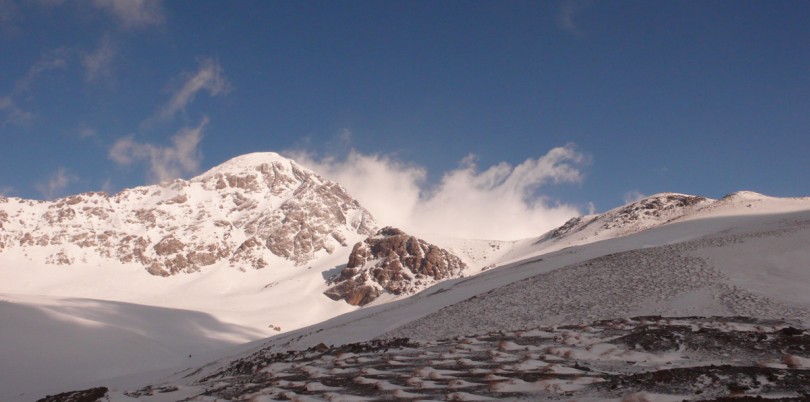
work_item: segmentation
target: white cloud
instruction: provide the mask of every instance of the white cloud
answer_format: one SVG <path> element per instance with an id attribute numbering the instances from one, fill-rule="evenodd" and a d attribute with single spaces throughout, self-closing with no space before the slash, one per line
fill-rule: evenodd
<path id="1" fill-rule="evenodd" d="M 627 192 L 623 195 L 623 200 L 625 204 L 629 204 L 640 200 L 646 197 L 646 195 L 642 193 L 637 190 L 631 190 Z"/>
<path id="2" fill-rule="evenodd" d="M 556 22 L 558 27 L 564 31 L 574 35 L 582 35 L 583 33 L 580 28 L 574 20 L 577 16 L 587 9 L 591 2 L 587 0 L 562 0 L 556 16 Z"/>
<path id="3" fill-rule="evenodd" d="M 24 76 L 16 81 L 14 89 L 7 96 L 0 96 L 0 111 L 4 112 L 5 117 L 0 124 L 0 127 L 10 123 L 18 124 L 23 124 L 33 119 L 35 115 L 19 107 L 15 101 L 19 96 L 21 92 L 27 91 L 40 75 L 51 70 L 62 69 L 66 67 L 70 54 L 70 50 L 66 48 L 58 48 L 43 52 L 39 59 L 29 68 Z"/>
<path id="4" fill-rule="evenodd" d="M 62 47 L 62 48 L 51 49 L 42 53 L 40 57 L 28 70 L 25 76 L 16 83 L 15 92 L 26 91 L 40 75 L 51 70 L 64 69 L 66 66 L 71 53 L 70 49 Z"/>
<path id="5" fill-rule="evenodd" d="M 182 129 L 172 137 L 172 142 L 170 146 L 162 147 L 152 144 L 142 144 L 135 141 L 132 135 L 119 139 L 109 150 L 108 157 L 119 165 L 130 165 L 140 162 L 146 162 L 148 165 L 150 181 L 160 181 L 178 178 L 185 174 L 197 172 L 202 156 L 198 148 L 202 137 L 203 131 L 208 122 L 208 118 L 203 118 L 197 127 Z"/>
<path id="6" fill-rule="evenodd" d="M 75 132 L 79 139 L 85 139 L 89 138 L 96 137 L 97 134 L 96 130 L 93 129 L 87 126 L 82 124 Z"/>
<path id="7" fill-rule="evenodd" d="M 594 215 L 596 212 L 597 211 L 596 206 L 593 202 L 589 202 L 587 205 L 588 212 L 586 213 L 589 215 Z"/>
<path id="8" fill-rule="evenodd" d="M 17 106 L 11 97 L 0 97 L 0 111 L 4 112 L 5 116 L 0 127 L 10 123 L 17 124 L 23 124 L 33 119 L 33 113 L 25 111 Z"/>
<path id="9" fill-rule="evenodd" d="M 423 167 L 406 164 L 386 155 L 366 155 L 353 151 L 341 161 L 330 157 L 319 159 L 302 152 L 294 152 L 290 155 L 300 163 L 343 185 L 354 197 L 374 215 L 379 224 L 396 226 L 415 234 L 426 235 L 436 234 L 456 237 L 511 240 L 536 236 L 561 224 L 581 212 L 574 206 L 552 202 L 546 197 L 537 193 L 538 189 L 549 184 L 577 183 L 582 181 L 581 167 L 588 159 L 571 145 L 552 149 L 544 156 L 528 159 L 516 167 L 504 162 L 479 171 L 473 155 L 462 160 L 459 167 L 445 173 L 439 183 L 431 187 L 425 183 L 426 171 Z"/>
<path id="10" fill-rule="evenodd" d="M 62 195 L 64 191 L 69 185 L 71 183 L 76 181 L 77 177 L 71 174 L 63 167 L 59 167 L 49 178 L 46 182 L 42 182 L 35 184 L 35 188 L 47 199 L 52 199 Z"/>
<path id="11" fill-rule="evenodd" d="M 162 25 L 165 21 L 165 14 L 160 0 L 93 0 L 93 4 L 97 7 L 109 13 L 119 20 L 123 28 L 127 29 L 140 28 L 151 26 Z"/>
<path id="12" fill-rule="evenodd" d="M 212 59 L 201 59 L 199 67 L 197 71 L 191 74 L 185 74 L 185 79 L 183 84 L 172 96 L 168 103 L 160 110 L 159 115 L 160 119 L 168 119 L 176 113 L 185 109 L 186 106 L 193 101 L 198 93 L 205 90 L 212 97 L 227 93 L 231 90 L 231 85 L 223 74 L 223 70 L 219 64 Z"/>
<path id="13" fill-rule="evenodd" d="M 81 55 L 81 63 L 84 68 L 86 81 L 93 82 L 112 77 L 112 70 L 111 66 L 116 54 L 116 50 L 109 36 L 104 36 L 98 47 L 91 52 L 86 52 Z"/>

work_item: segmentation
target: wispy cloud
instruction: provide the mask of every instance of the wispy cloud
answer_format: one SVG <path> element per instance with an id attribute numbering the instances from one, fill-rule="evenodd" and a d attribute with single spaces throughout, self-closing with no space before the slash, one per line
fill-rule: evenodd
<path id="1" fill-rule="evenodd" d="M 0 126 L 4 126 L 8 124 L 14 124 L 19 125 L 24 124 L 30 121 L 34 118 L 34 114 L 24 110 L 17 106 L 12 98 L 8 96 L 4 97 L 0 97 L 0 112 L 3 112 L 4 117 Z"/>
<path id="2" fill-rule="evenodd" d="M 180 111 L 185 110 L 186 106 L 193 101 L 198 93 L 205 90 L 212 97 L 227 93 L 233 88 L 224 75 L 222 67 L 214 60 L 209 58 L 199 59 L 199 67 L 195 72 L 183 74 L 184 78 L 182 86 L 176 91 L 172 95 L 169 101 L 160 110 L 158 116 L 161 119 L 168 119 Z"/>
<path id="3" fill-rule="evenodd" d="M 51 70 L 64 69 L 67 65 L 71 54 L 71 50 L 62 46 L 61 48 L 51 49 L 42 53 L 40 57 L 27 71 L 24 77 L 18 80 L 15 87 L 15 92 L 22 92 L 28 90 L 35 81 L 43 74 Z"/>
<path id="4" fill-rule="evenodd" d="M 623 200 L 625 204 L 629 204 L 640 200 L 646 197 L 646 195 L 637 190 L 630 190 L 623 195 Z"/>
<path id="5" fill-rule="evenodd" d="M 591 3 L 589 0 L 561 0 L 558 11 L 556 15 L 556 23 L 559 28 L 568 33 L 574 35 L 583 35 L 583 32 L 575 20 L 575 18 L 587 9 Z"/>
<path id="6" fill-rule="evenodd" d="M 92 138 L 97 136 L 96 130 L 82 123 L 74 132 L 76 136 L 80 139 L 85 139 Z"/>
<path id="7" fill-rule="evenodd" d="M 552 201 L 538 192 L 543 186 L 565 183 L 579 183 L 584 179 L 581 169 L 589 160 L 572 145 L 552 149 L 543 156 L 528 159 L 515 167 L 505 162 L 479 170 L 472 155 L 462 160 L 458 168 L 445 172 L 440 182 L 432 187 L 425 182 L 426 168 L 408 164 L 386 155 L 368 155 L 353 151 L 341 159 L 331 157 L 319 158 L 303 152 L 289 152 L 294 159 L 344 186 L 364 206 L 370 210 L 380 224 L 398 226 L 407 231 L 424 235 L 437 234 L 468 238 L 511 240 L 536 236 L 563 223 L 567 219 L 581 213 L 575 206 Z"/>
<path id="8" fill-rule="evenodd" d="M 81 63 L 84 68 L 86 82 L 97 82 L 103 79 L 108 79 L 112 77 L 112 64 L 116 55 L 116 49 L 109 36 L 104 36 L 101 40 L 99 46 L 92 51 L 82 53 L 81 58 Z"/>
<path id="9" fill-rule="evenodd" d="M 23 124 L 33 120 L 34 114 L 21 108 L 15 100 L 22 93 L 26 93 L 40 76 L 51 70 L 64 69 L 68 62 L 70 55 L 70 50 L 66 48 L 58 48 L 43 52 L 38 60 L 31 65 L 24 76 L 16 81 L 14 87 L 11 92 L 4 96 L 0 96 L 0 112 L 3 112 L 4 116 L 0 125 L 13 124 Z"/>
<path id="10" fill-rule="evenodd" d="M 198 147 L 202 138 L 203 131 L 208 122 L 208 118 L 203 118 L 199 125 L 195 127 L 182 129 L 171 138 L 172 145 L 163 147 L 152 144 L 136 142 L 132 135 L 119 139 L 109 150 L 108 157 L 117 164 L 124 166 L 145 162 L 148 167 L 150 181 L 156 182 L 178 178 L 185 174 L 197 172 L 202 156 Z"/>
<path id="11" fill-rule="evenodd" d="M 93 4 L 116 18 L 124 29 L 130 29 L 143 28 L 151 26 L 156 26 L 164 24 L 166 19 L 161 0 L 93 0 Z"/>
<path id="12" fill-rule="evenodd" d="M 46 181 L 35 184 L 35 188 L 47 199 L 52 199 L 62 195 L 69 185 L 77 180 L 77 177 L 71 174 L 63 167 L 59 167 Z"/>

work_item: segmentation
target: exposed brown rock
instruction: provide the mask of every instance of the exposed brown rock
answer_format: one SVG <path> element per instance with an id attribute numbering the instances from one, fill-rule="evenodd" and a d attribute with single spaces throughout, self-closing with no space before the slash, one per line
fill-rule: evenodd
<path id="1" fill-rule="evenodd" d="M 70 205 L 75 205 L 85 200 L 79 195 L 75 196 L 67 197 L 65 200 L 65 204 Z"/>
<path id="2" fill-rule="evenodd" d="M 34 240 L 32 235 L 29 231 L 29 233 L 25 233 L 22 237 L 19 242 L 20 246 L 32 245 L 34 244 Z"/>
<path id="3" fill-rule="evenodd" d="M 185 203 L 188 199 L 188 197 L 184 194 L 180 194 L 168 200 L 159 202 L 158 201 L 157 205 L 163 205 L 180 204 Z"/>
<path id="4" fill-rule="evenodd" d="M 63 250 L 50 256 L 46 258 L 45 264 L 62 265 L 69 265 L 73 263 L 74 259 L 70 257 L 66 254 L 64 250 Z"/>
<path id="5" fill-rule="evenodd" d="M 386 227 L 364 241 L 356 244 L 351 252 L 347 266 L 330 282 L 337 284 L 325 292 L 328 297 L 338 300 L 343 299 L 352 304 L 363 305 L 372 301 L 384 291 L 395 295 L 414 293 L 426 286 L 437 281 L 461 275 L 466 265 L 457 257 L 448 251 L 409 235 L 396 228 Z M 369 288 L 377 289 L 373 293 Z"/>
<path id="6" fill-rule="evenodd" d="M 230 187 L 245 189 L 251 191 L 258 191 L 258 184 L 256 180 L 256 175 L 237 176 L 231 175 L 226 177 L 228 183 Z"/>
<path id="7" fill-rule="evenodd" d="M 376 299 L 382 292 L 376 287 L 356 281 L 352 279 L 341 283 L 327 290 L 324 294 L 334 300 L 344 300 L 351 305 L 359 305 L 361 306 L 369 303 Z"/>
<path id="8" fill-rule="evenodd" d="M 163 256 L 177 253 L 185 247 L 184 243 L 178 240 L 173 236 L 170 235 L 164 238 L 153 247 L 158 256 Z"/>
<path id="9" fill-rule="evenodd" d="M 152 223 L 152 224 L 156 223 L 157 217 L 154 209 L 147 210 L 145 209 L 135 210 L 135 217 L 140 221 L 146 223 Z"/>
<path id="10" fill-rule="evenodd" d="M 46 234 L 41 236 L 40 237 L 36 242 L 37 245 L 42 246 L 47 246 L 49 243 L 50 237 Z"/>

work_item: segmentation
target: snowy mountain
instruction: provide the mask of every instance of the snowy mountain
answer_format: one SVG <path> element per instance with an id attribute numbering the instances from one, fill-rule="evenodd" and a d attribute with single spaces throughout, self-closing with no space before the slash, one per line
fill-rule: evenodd
<path id="1" fill-rule="evenodd" d="M 273 153 L 257 153 L 234 158 L 188 181 L 176 180 L 158 185 L 134 188 L 111 196 L 104 193 L 88 193 L 48 202 L 0 197 L 0 252 L 19 251 L 31 257 L 32 261 L 58 265 L 70 265 L 77 262 L 134 263 L 142 265 L 150 274 L 164 276 L 195 272 L 225 260 L 230 267 L 260 269 L 282 258 L 300 266 L 324 254 L 332 254 L 337 248 L 348 247 L 374 231 L 375 223 L 370 214 L 340 186 L 293 162 Z"/>
<path id="2" fill-rule="evenodd" d="M 445 238 L 432 234 L 425 240 L 389 227 L 378 230 L 372 216 L 340 186 L 277 154 L 263 153 L 237 157 L 197 177 L 122 191 L 118 194 L 88 193 L 49 202 L 0 197 L 0 313 L 7 331 L 0 332 L 0 355 L 15 357 L 0 363 L 0 399 L 14 401 L 85 386 L 107 385 L 114 400 L 206 400 L 202 395 L 229 381 L 238 398 L 249 398 L 238 381 L 267 372 L 265 367 L 243 367 L 231 377 L 208 377 L 250 357 L 313 348 L 327 360 L 331 354 L 321 346 L 407 337 L 429 349 L 440 339 L 468 336 L 482 341 L 486 332 L 616 320 L 642 315 L 745 316 L 766 320 L 776 317 L 790 320 L 770 325 L 776 329 L 809 324 L 810 265 L 810 199 L 779 199 L 751 192 L 735 193 L 717 200 L 674 193 L 658 194 L 601 214 L 581 217 L 539 237 L 512 242 Z M 316 383 L 302 390 L 297 384 L 254 389 L 260 400 L 285 396 L 325 395 Z M 413 384 L 393 382 L 402 396 L 418 391 Z M 552 363 L 565 370 L 574 369 L 573 361 Z M 810 357 L 796 352 L 791 362 Z M 496 397 L 505 395 L 487 391 L 478 395 Z M 395 399 L 394 390 L 377 390 Z M 540 362 L 538 357 L 525 355 L 522 359 Z"/>
<path id="3" fill-rule="evenodd" d="M 703 207 L 668 223 L 664 222 L 634 233 L 545 253 L 537 240 L 516 245 L 509 253 L 529 256 L 473 276 L 447 280 L 408 298 L 372 306 L 254 344 L 202 366 L 187 365 L 186 369 L 147 386 L 108 382 L 95 391 L 126 400 L 158 401 L 227 399 L 232 400 L 370 400 L 433 399 L 456 400 L 527 400 L 696 401 L 762 397 L 787 401 L 807 400 L 810 362 L 810 248 L 810 199 L 777 199 L 747 192 L 733 194 L 716 201 L 700 201 Z M 673 218 L 642 214 L 656 221 Z"/>

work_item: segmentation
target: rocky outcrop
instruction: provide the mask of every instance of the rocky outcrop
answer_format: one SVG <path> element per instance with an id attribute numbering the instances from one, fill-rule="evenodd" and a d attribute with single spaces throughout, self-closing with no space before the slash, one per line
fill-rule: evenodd
<path id="1" fill-rule="evenodd" d="M 672 193 L 660 193 L 598 215 L 590 215 L 572 218 L 561 226 L 543 235 L 537 242 L 548 242 L 577 237 L 584 238 L 589 236 L 606 238 L 626 235 L 641 231 L 679 219 L 711 204 L 716 201 L 703 197 Z"/>
<path id="2" fill-rule="evenodd" d="M 651 218 L 656 218 L 667 217 L 667 215 L 683 215 L 680 211 L 684 211 L 686 208 L 700 204 L 709 200 L 703 197 L 679 194 L 660 194 L 662 195 L 651 196 L 630 204 L 613 213 L 612 219 L 608 220 L 602 225 L 607 228 L 626 225 L 633 222 Z"/>
<path id="3" fill-rule="evenodd" d="M 461 276 L 466 266 L 459 258 L 448 251 L 409 235 L 397 228 L 385 227 L 372 236 L 354 246 L 347 265 L 336 277 L 330 279 L 330 284 L 335 284 L 324 293 L 334 300 L 343 300 L 353 305 L 364 305 L 372 301 L 384 292 L 396 295 L 414 293 L 441 280 Z"/>
<path id="4" fill-rule="evenodd" d="M 332 253 L 374 233 L 376 226 L 370 214 L 339 185 L 324 178 L 290 160 L 273 153 L 260 153 L 237 157 L 190 180 L 178 180 L 126 190 L 114 195 L 103 193 L 87 193 L 47 202 L 3 197 L 0 206 L 0 253 L 19 247 L 28 255 L 45 255 L 44 263 L 65 265 L 98 260 L 140 264 L 150 275 L 165 276 L 199 271 L 207 266 L 223 262 L 239 269 L 260 269 L 279 261 L 300 266 L 322 255 Z M 41 249 L 29 254 L 28 249 Z"/>

